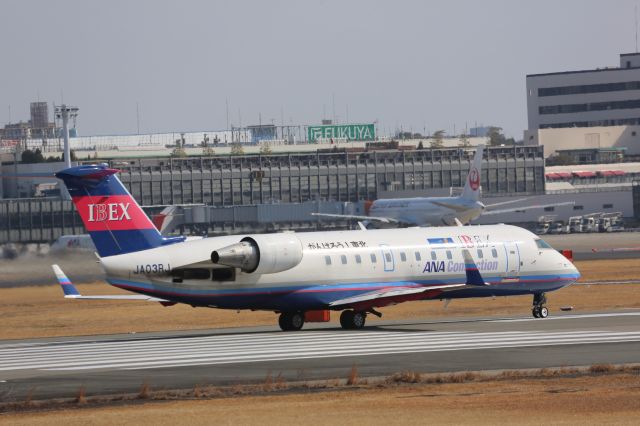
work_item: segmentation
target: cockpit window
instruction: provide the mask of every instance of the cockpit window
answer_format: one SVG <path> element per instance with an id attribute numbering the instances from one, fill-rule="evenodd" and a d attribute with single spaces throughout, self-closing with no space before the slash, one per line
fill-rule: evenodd
<path id="1" fill-rule="evenodd" d="M 541 239 L 536 239 L 535 241 L 538 248 L 541 249 L 553 249 L 550 245 L 543 240 Z"/>

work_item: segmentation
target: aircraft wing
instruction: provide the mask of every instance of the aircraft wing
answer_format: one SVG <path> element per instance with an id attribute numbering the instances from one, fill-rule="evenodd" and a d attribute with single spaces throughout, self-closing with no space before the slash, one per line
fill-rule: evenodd
<path id="1" fill-rule="evenodd" d="M 350 306 L 356 304 L 376 300 L 388 299 L 401 296 L 405 296 L 417 294 L 435 290 L 440 290 L 465 286 L 465 284 L 447 284 L 445 285 L 422 287 L 396 287 L 378 290 L 363 294 L 334 301 L 328 304 L 331 307 Z"/>
<path id="2" fill-rule="evenodd" d="M 64 298 L 75 299 L 109 300 L 141 300 L 153 302 L 170 303 L 174 303 L 167 300 L 139 294 L 137 295 L 101 295 L 83 296 L 68 278 L 57 264 L 53 264 L 52 267 L 58 281 L 64 293 Z"/>
<path id="3" fill-rule="evenodd" d="M 329 213 L 311 213 L 312 216 L 328 217 L 346 219 L 350 219 L 362 221 L 377 221 L 385 223 L 405 223 L 394 218 L 383 217 L 368 216 L 354 215 L 331 214 Z"/>
<path id="4" fill-rule="evenodd" d="M 528 198 L 524 198 L 518 199 L 505 201 L 497 203 L 489 204 L 485 204 L 485 208 L 489 210 L 495 208 L 495 207 L 510 204 L 512 204 L 528 200 L 531 197 L 526 197 Z"/>
<path id="5" fill-rule="evenodd" d="M 465 265 L 465 271 L 466 279 L 464 283 L 445 284 L 441 285 L 420 287 L 396 287 L 377 290 L 359 295 L 337 300 L 329 303 L 329 307 L 346 307 L 368 302 L 376 301 L 382 304 L 386 301 L 387 303 L 397 303 L 414 299 L 405 297 L 429 292 L 433 290 L 437 290 L 444 292 L 462 287 L 480 287 L 489 286 L 490 284 L 484 280 L 471 254 L 467 249 L 462 249 Z M 395 302 L 393 298 L 399 298 Z"/>
<path id="6" fill-rule="evenodd" d="M 515 212 L 527 210 L 532 209 L 541 209 L 549 207 L 555 207 L 562 206 L 575 205 L 575 201 L 571 201 L 567 202 L 555 203 L 550 204 L 530 205 L 505 209 L 485 211 L 481 215 L 492 215 L 504 213 Z"/>

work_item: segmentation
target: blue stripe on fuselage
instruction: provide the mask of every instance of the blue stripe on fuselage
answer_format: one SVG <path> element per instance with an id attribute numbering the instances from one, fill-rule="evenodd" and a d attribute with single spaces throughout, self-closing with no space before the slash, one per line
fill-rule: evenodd
<path id="1" fill-rule="evenodd" d="M 461 284 L 460 279 L 424 280 L 417 282 L 388 282 L 354 283 L 331 285 L 283 286 L 277 287 L 233 289 L 178 289 L 154 285 L 147 283 L 116 279 L 108 279 L 110 284 L 124 289 L 178 302 L 201 306 L 213 306 L 232 309 L 295 310 L 322 309 L 335 300 L 356 296 L 376 290 L 393 287 L 424 287 L 427 292 L 429 287 L 444 284 Z M 488 277 L 487 281 L 494 285 L 473 289 L 464 288 L 448 290 L 446 298 L 481 297 L 524 294 L 541 291 L 551 291 L 569 285 L 580 276 L 576 274 L 558 274 L 553 275 L 522 276 L 517 282 L 501 283 L 502 277 Z"/>

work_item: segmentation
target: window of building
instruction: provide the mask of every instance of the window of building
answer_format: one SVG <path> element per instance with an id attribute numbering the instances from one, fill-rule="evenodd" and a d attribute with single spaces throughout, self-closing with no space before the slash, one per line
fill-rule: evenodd
<path id="1" fill-rule="evenodd" d="M 361 256 L 358 254 L 355 255 L 355 260 L 357 264 L 361 264 L 362 263 Z"/>
<path id="2" fill-rule="evenodd" d="M 372 264 L 373 263 L 377 263 L 377 259 L 375 254 L 372 253 L 370 256 Z"/>
<path id="3" fill-rule="evenodd" d="M 400 257 L 402 262 L 406 262 L 407 258 L 406 259 L 406 254 L 404 252 L 400 252 Z"/>
<path id="4" fill-rule="evenodd" d="M 540 88 L 538 90 L 538 95 L 539 97 L 581 94 L 597 93 L 621 91 L 634 90 L 640 90 L 640 81 L 629 81 L 627 82 L 605 83 L 584 85 L 580 85 L 556 87 Z M 630 61 L 626 63 L 630 66 Z"/>
<path id="5" fill-rule="evenodd" d="M 348 264 L 347 263 L 347 256 L 345 255 L 341 255 L 341 263 L 344 265 Z"/>
<path id="6" fill-rule="evenodd" d="M 421 259 L 420 253 L 417 250 L 415 253 L 415 257 L 416 261 L 420 261 Z"/>
<path id="7" fill-rule="evenodd" d="M 551 206 L 550 207 L 546 207 L 545 206 L 544 211 L 549 212 L 553 212 L 555 209 L 555 207 Z"/>
<path id="8" fill-rule="evenodd" d="M 332 264 L 331 259 L 331 257 L 327 255 L 326 257 L 325 255 L 325 261 L 326 265 L 330 265 Z"/>
<path id="9" fill-rule="evenodd" d="M 603 204 L 603 208 L 605 209 L 609 209 L 613 208 L 613 204 Z"/>
<path id="10" fill-rule="evenodd" d="M 574 205 L 573 208 L 573 210 L 582 210 L 585 208 L 581 205 Z"/>

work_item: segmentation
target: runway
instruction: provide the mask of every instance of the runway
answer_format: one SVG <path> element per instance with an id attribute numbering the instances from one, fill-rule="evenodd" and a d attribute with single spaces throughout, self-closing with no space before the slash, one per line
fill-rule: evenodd
<path id="1" fill-rule="evenodd" d="M 544 320 L 535 320 L 529 317 L 458 319 L 438 321 L 400 322 L 379 322 L 358 332 L 311 324 L 302 332 L 282 333 L 271 327 L 144 334 L 132 335 L 0 342 L 0 396 L 19 399 L 32 390 L 35 399 L 49 397 L 72 397 L 82 385 L 89 395 L 138 391 L 145 381 L 153 388 L 190 388 L 198 384 L 227 385 L 237 383 L 262 383 L 268 374 L 280 375 L 287 381 L 345 378 L 354 364 L 362 376 L 379 376 L 406 370 L 422 372 L 442 372 L 588 365 L 596 363 L 640 363 L 640 311 L 627 312 L 557 315 Z"/>

